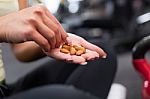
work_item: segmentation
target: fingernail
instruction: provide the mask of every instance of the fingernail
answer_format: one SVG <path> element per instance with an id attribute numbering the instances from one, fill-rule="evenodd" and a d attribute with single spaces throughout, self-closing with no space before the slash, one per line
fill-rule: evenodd
<path id="1" fill-rule="evenodd" d="M 71 60 L 66 60 L 69 62 L 73 62 L 73 60 L 69 59 Z"/>
<path id="2" fill-rule="evenodd" d="M 104 56 L 101 57 L 104 58 L 104 59 L 108 57 L 104 55 Z"/>
<path id="3" fill-rule="evenodd" d="M 83 62 L 85 63 L 81 63 L 80 65 L 87 65 L 87 62 Z"/>

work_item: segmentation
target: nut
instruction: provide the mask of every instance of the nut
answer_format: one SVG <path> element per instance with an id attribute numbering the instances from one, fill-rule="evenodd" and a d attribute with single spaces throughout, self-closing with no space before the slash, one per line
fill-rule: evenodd
<path id="1" fill-rule="evenodd" d="M 75 55 L 76 53 L 76 49 L 73 47 L 70 48 L 70 53 L 71 55 Z"/>
<path id="2" fill-rule="evenodd" d="M 61 48 L 60 47 L 60 52 L 67 54 L 80 56 L 81 55 L 85 53 L 86 51 L 87 50 L 83 47 L 75 45 L 71 45 L 73 46 L 67 44 L 63 44 Z"/>
<path id="3" fill-rule="evenodd" d="M 66 49 L 62 48 L 61 47 L 60 52 L 67 54 L 71 53 Z"/>
<path id="4" fill-rule="evenodd" d="M 82 50 L 78 50 L 76 53 L 77 56 L 79 56 L 83 54 L 85 52 Z"/>
<path id="5" fill-rule="evenodd" d="M 80 47 L 80 50 L 84 51 L 82 52 L 85 53 L 86 51 L 87 50 L 83 47 Z"/>
<path id="6" fill-rule="evenodd" d="M 63 43 L 62 48 L 69 50 L 70 50 L 71 46 L 67 45 L 68 44 L 64 44 Z"/>

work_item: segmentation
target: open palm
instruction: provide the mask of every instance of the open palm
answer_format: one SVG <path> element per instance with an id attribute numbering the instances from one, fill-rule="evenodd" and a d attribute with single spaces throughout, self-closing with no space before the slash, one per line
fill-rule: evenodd
<path id="1" fill-rule="evenodd" d="M 83 38 L 73 34 L 68 33 L 67 42 L 68 44 L 75 45 L 84 46 L 82 47 L 86 48 L 86 52 L 80 56 L 73 55 L 67 54 L 63 54 L 65 53 L 60 52 L 60 48 L 56 48 L 51 50 L 51 51 L 46 53 L 47 55 L 56 59 L 65 61 L 79 64 L 83 64 L 87 62 L 88 61 L 96 59 L 102 57 L 106 57 L 106 54 L 102 49 L 95 45 L 88 42 L 84 39 Z"/>

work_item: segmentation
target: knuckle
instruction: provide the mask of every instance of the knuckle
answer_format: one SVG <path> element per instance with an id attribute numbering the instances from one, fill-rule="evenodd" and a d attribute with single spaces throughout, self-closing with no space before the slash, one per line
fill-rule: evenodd
<path id="1" fill-rule="evenodd" d="M 36 17 L 35 16 L 31 16 L 28 20 L 29 23 L 36 23 L 37 21 Z"/>
<path id="2" fill-rule="evenodd" d="M 55 34 L 53 33 L 50 34 L 50 39 L 53 39 L 55 36 Z"/>
<path id="3" fill-rule="evenodd" d="M 54 22 L 57 23 L 55 24 L 59 26 L 60 25 L 59 21 L 56 20 L 58 19 L 54 20 Z M 52 16 L 53 16 L 53 15 L 52 14 Z"/>
<path id="4" fill-rule="evenodd" d="M 68 36 L 67 35 L 67 34 L 64 34 L 63 38 L 64 37 L 65 40 Z"/>
<path id="5" fill-rule="evenodd" d="M 62 39 L 63 41 L 67 39 L 68 36 L 66 34 L 62 34 Z"/>
<path id="6" fill-rule="evenodd" d="M 24 30 L 24 35 L 27 37 L 29 37 L 33 35 L 34 31 L 34 29 L 29 27 Z"/>
<path id="7" fill-rule="evenodd" d="M 55 37 L 55 33 L 51 31 L 52 32 L 47 32 L 50 39 L 54 38 Z"/>
<path id="8" fill-rule="evenodd" d="M 55 34 L 59 34 L 59 27 L 57 26 L 55 26 L 54 30 L 53 30 Z"/>
<path id="9" fill-rule="evenodd" d="M 40 6 L 36 6 L 35 11 L 35 13 L 41 13 L 41 15 L 44 11 L 45 7 L 41 5 Z"/>

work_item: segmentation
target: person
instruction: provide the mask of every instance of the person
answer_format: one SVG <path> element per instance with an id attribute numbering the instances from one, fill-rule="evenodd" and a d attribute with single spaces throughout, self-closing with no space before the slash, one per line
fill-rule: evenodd
<path id="1" fill-rule="evenodd" d="M 70 86 L 55 85 L 51 86 L 45 86 L 34 88 L 30 90 L 15 94 L 9 97 L 3 98 L 6 99 L 35 99 L 33 98 L 38 99 L 102 99 L 97 97 L 96 97 L 87 92 L 84 92 L 71 86 Z"/>
<path id="2" fill-rule="evenodd" d="M 110 55 L 104 60 L 102 59 L 89 62 L 86 66 L 78 65 L 96 58 L 102 57 L 106 57 L 106 53 L 103 50 L 96 46 L 88 42 L 82 38 L 73 34 L 68 34 L 64 31 L 62 27 L 55 17 L 44 7 L 38 6 L 34 6 L 36 7 L 31 7 L 27 8 L 15 13 L 1 17 L 2 21 L 2 31 L 1 33 L 5 33 L 4 36 L 2 34 L 2 38 L 1 42 L 5 42 L 12 43 L 19 43 L 15 48 L 19 50 L 14 50 L 15 54 L 22 51 L 27 51 L 35 53 L 33 54 L 27 54 L 30 55 L 37 56 L 40 52 L 43 56 L 47 55 L 56 59 L 60 60 L 64 60 L 72 63 L 68 63 L 57 61 L 51 63 L 50 66 L 45 66 L 33 71 L 30 73 L 24 78 L 20 80 L 15 84 L 12 85 L 14 86 L 10 86 L 13 91 L 12 94 L 22 91 L 39 86 L 43 85 L 54 84 L 73 85 L 77 88 L 87 92 L 89 92 L 99 97 L 106 98 L 108 94 L 113 78 L 115 74 L 116 66 L 116 59 L 113 54 L 111 57 L 111 52 L 110 50 Z M 72 56 L 65 54 L 60 53 L 59 50 L 58 46 L 60 46 L 61 42 L 66 42 L 66 39 L 62 39 L 60 40 L 60 38 L 56 37 L 56 41 L 61 40 L 58 42 L 60 43 L 53 43 L 51 42 L 55 42 L 55 37 L 49 37 L 48 35 L 48 34 L 52 34 L 54 33 L 49 33 L 49 29 L 55 33 L 56 34 L 62 35 L 62 37 L 67 38 L 67 41 L 75 42 L 76 43 L 83 46 L 87 49 L 88 49 L 88 53 L 82 56 Z M 21 45 L 24 45 L 24 48 L 36 48 L 33 50 L 34 49 L 20 50 L 21 49 L 22 49 Z M 105 68 L 99 67 L 103 65 L 104 65 L 105 63 Z M 17 54 L 21 56 L 25 56 L 22 54 Z M 29 59 L 26 57 L 22 59 Z M 109 63 L 110 60 L 114 62 Z M 109 68 L 112 67 L 110 70 L 106 68 Z M 12 22 L 10 21 L 15 21 L 16 22 Z M 57 35 L 52 35 L 55 36 L 59 36 Z M 29 41 L 30 42 L 25 42 L 25 41 Z M 4 28 L 3 26 L 4 24 L 5 26 Z M 75 64 L 71 64 L 73 63 L 77 63 Z M 41 38 L 42 36 L 42 39 L 38 39 Z M 19 17 L 22 16 L 21 18 Z M 48 37 L 50 38 L 49 40 Z M 106 49 L 109 50 L 111 49 Z M 44 54 L 43 52 L 44 49 Z"/>

